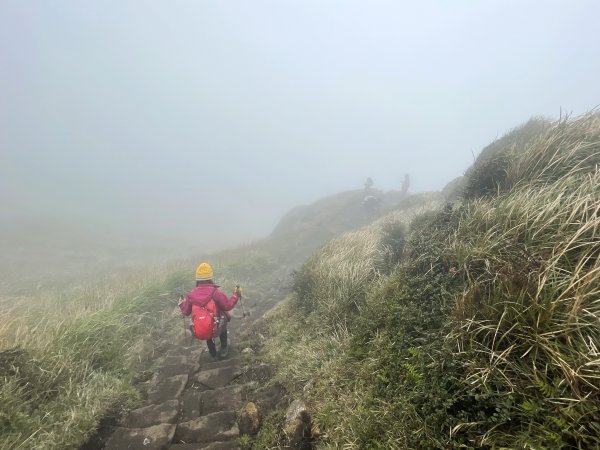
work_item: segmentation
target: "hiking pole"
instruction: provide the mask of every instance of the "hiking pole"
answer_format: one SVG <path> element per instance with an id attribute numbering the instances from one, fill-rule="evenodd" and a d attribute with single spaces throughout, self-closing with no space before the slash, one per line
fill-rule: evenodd
<path id="1" fill-rule="evenodd" d="M 185 342 L 187 334 L 186 333 L 186 328 L 187 330 L 185 319 L 185 315 L 184 317 L 183 312 L 181 315 L 182 319 L 184 335 L 184 342 Z M 180 294 L 179 297 L 179 301 L 178 306 L 183 302 L 184 298 L 182 294 Z"/>
<path id="2" fill-rule="evenodd" d="M 243 317 L 244 318 L 246 317 L 246 313 L 243 302 L 242 298 L 242 294 L 239 285 L 236 285 L 236 291 L 238 294 L 241 307 L 242 307 Z"/>

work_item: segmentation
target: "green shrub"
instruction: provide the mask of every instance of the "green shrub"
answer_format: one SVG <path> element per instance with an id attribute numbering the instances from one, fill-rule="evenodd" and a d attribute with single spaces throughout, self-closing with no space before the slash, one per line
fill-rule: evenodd
<path id="1" fill-rule="evenodd" d="M 600 301 L 600 122 L 593 114 L 552 124 L 535 121 L 491 148 L 469 173 L 465 200 L 413 219 L 408 232 L 400 226 L 387 232 L 381 220 L 363 231 L 336 239 L 318 251 L 296 276 L 293 298 L 277 312 L 277 324 L 272 326 L 270 339 L 287 350 L 270 348 L 270 354 L 281 363 L 280 376 L 292 393 L 303 393 L 314 409 L 316 422 L 323 432 L 321 447 L 352 449 L 377 448 L 597 448 L 600 444 L 600 356 Z M 325 318 L 324 327 L 314 327 Z"/>

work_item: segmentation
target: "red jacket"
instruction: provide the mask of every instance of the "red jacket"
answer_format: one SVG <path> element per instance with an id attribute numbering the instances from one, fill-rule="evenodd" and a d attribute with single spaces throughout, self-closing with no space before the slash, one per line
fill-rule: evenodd
<path id="1" fill-rule="evenodd" d="M 227 296 L 219 290 L 219 286 L 214 284 L 201 284 L 185 295 L 185 299 L 179 306 L 184 315 L 189 316 L 192 311 L 192 305 L 205 306 L 212 297 L 217 307 L 218 314 L 224 314 L 229 319 L 229 314 L 225 313 L 234 308 L 238 301 L 237 293 L 234 292 L 231 298 L 227 298 Z"/>

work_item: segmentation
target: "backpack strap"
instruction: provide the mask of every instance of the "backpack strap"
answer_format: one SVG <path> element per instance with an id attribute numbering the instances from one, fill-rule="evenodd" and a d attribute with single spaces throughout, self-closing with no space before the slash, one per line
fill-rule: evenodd
<path id="1" fill-rule="evenodd" d="M 216 302 L 214 298 L 214 295 L 218 289 L 216 286 L 212 293 L 210 298 L 212 299 L 215 304 L 215 307 L 217 311 L 217 317 L 218 317 L 220 321 L 224 313 Z"/>
<path id="2" fill-rule="evenodd" d="M 211 294 L 209 298 L 209 302 L 211 300 L 215 303 L 215 307 L 216 305 L 218 310 L 218 307 L 214 299 L 214 295 L 217 289 L 215 286 L 215 288 Z M 206 309 L 206 305 L 204 306 L 199 306 L 198 304 L 198 307 L 206 311 L 207 312 L 209 312 L 207 308 Z"/>

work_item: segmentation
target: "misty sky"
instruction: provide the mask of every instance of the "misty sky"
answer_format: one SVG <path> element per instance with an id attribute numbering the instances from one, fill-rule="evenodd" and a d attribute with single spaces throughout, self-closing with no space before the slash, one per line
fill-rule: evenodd
<path id="1" fill-rule="evenodd" d="M 598 24 L 600 1 L 386 1 L 368 0 L 260 1 L 45 1 L 1 0 L 0 9 L 0 217 L 30 216 L 57 217 L 76 223 L 199 241 L 209 237 L 239 241 L 266 235 L 288 208 L 346 189 L 362 187 L 365 177 L 372 176 L 378 188 L 397 189 L 406 171 L 412 176 L 412 191 L 438 190 L 466 169 L 483 146 L 533 115 L 558 116 L 561 110 L 578 114 L 600 105 L 600 40 Z"/>

